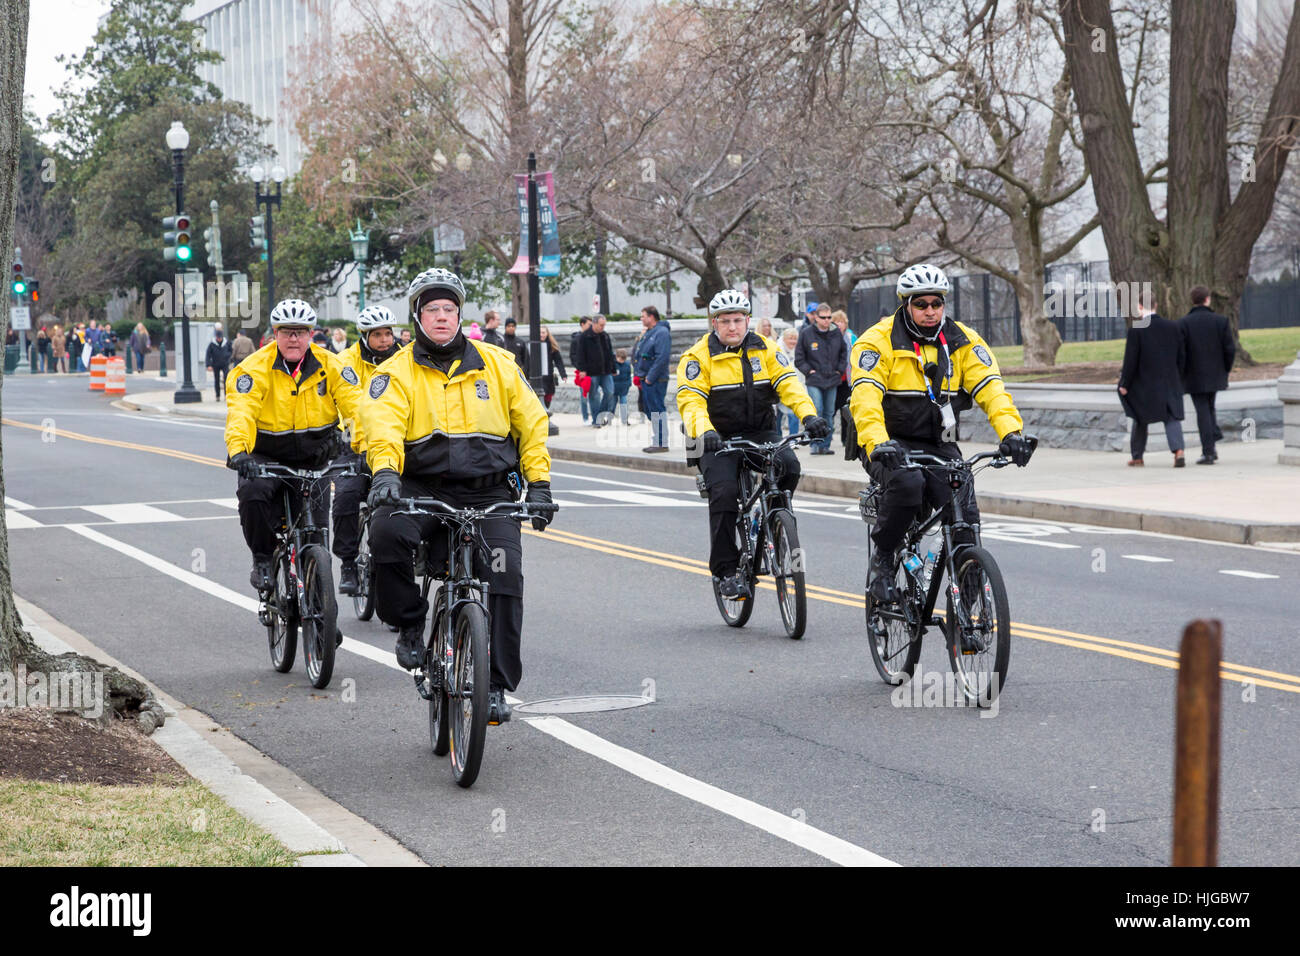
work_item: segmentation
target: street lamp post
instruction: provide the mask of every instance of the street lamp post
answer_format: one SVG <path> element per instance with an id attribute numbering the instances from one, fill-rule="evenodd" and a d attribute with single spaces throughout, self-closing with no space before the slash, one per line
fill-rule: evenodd
<path id="1" fill-rule="evenodd" d="M 358 311 L 363 310 L 365 306 L 365 276 L 369 242 L 367 230 L 363 230 L 358 217 L 356 231 L 350 231 L 350 239 L 354 260 L 357 264 L 359 279 L 359 288 Z"/>
<path id="2" fill-rule="evenodd" d="M 173 121 L 165 136 L 166 144 L 172 151 L 175 195 L 175 212 L 178 217 L 183 213 L 184 189 L 184 153 L 189 144 L 189 135 L 181 121 Z M 182 291 L 179 306 L 181 320 L 183 376 L 181 385 L 174 394 L 174 403 L 180 404 L 201 402 L 201 395 L 193 383 L 192 376 L 190 331 L 189 326 L 189 314 Z"/>
<path id="3" fill-rule="evenodd" d="M 279 208 L 281 203 L 281 186 L 287 174 L 284 168 L 277 164 L 270 169 L 270 179 L 266 180 L 266 170 L 258 163 L 249 171 L 255 185 L 255 204 L 265 206 L 265 250 L 267 266 L 268 306 L 268 315 L 275 305 L 275 296 L 273 262 L 273 236 L 272 207 Z M 274 193 L 269 190 L 271 181 L 275 184 Z"/>

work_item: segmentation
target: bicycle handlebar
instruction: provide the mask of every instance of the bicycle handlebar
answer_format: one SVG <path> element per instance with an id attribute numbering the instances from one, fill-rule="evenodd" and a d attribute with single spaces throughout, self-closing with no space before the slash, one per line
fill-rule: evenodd
<path id="1" fill-rule="evenodd" d="M 558 512 L 560 506 L 556 503 L 524 502 L 499 502 L 480 508 L 456 508 L 439 499 L 433 498 L 401 498 L 392 514 L 445 514 L 466 521 L 476 520 L 492 516 L 505 517 L 522 520 Z"/>
<path id="2" fill-rule="evenodd" d="M 786 436 L 778 442 L 760 443 L 741 438 L 732 438 L 724 440 L 719 452 L 755 451 L 764 453 L 778 451 L 790 445 L 797 444 L 809 444 L 812 440 L 805 431 Z"/>
<path id="3" fill-rule="evenodd" d="M 355 462 L 340 463 L 335 461 L 321 470 L 298 469 L 272 462 L 260 463 L 258 477 L 285 477 L 308 481 L 315 481 L 330 475 L 350 476 L 358 474 Z"/>

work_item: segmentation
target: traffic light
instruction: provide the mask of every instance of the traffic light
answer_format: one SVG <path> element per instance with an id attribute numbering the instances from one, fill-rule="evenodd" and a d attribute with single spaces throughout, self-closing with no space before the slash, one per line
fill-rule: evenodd
<path id="1" fill-rule="evenodd" d="M 249 223 L 249 231 L 250 247 L 259 250 L 262 262 L 267 260 L 266 252 L 267 242 L 265 228 L 265 216 L 258 215 L 250 218 Z"/>
<path id="2" fill-rule="evenodd" d="M 19 296 L 25 295 L 27 289 L 27 282 L 24 275 L 24 269 L 21 257 L 21 250 L 15 247 L 15 257 L 13 265 L 11 288 L 13 294 Z"/>
<path id="3" fill-rule="evenodd" d="M 163 221 L 164 233 L 164 259 L 169 261 L 174 260 L 185 264 L 191 260 L 193 253 L 191 246 L 191 219 L 183 213 L 175 216 L 165 217 Z"/>
<path id="4" fill-rule="evenodd" d="M 35 279 L 30 279 L 27 286 L 33 304 L 38 304 L 40 300 L 39 297 L 39 280 Z"/>
<path id="5" fill-rule="evenodd" d="M 216 251 L 218 244 L 217 229 L 212 226 L 205 228 L 203 233 L 204 243 L 204 249 L 207 260 L 211 263 L 216 259 Z"/>

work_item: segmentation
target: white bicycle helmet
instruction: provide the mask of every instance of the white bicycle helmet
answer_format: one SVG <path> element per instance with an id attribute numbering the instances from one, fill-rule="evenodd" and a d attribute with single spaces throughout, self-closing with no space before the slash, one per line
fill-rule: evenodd
<path id="1" fill-rule="evenodd" d="M 460 279 L 455 273 L 439 268 L 433 268 L 422 272 L 413 279 L 407 288 L 408 310 L 412 319 L 418 324 L 418 317 L 416 305 L 419 298 L 425 291 L 441 289 L 451 293 L 458 307 L 463 307 L 465 296 L 465 289 Z"/>
<path id="2" fill-rule="evenodd" d="M 374 305 L 367 307 L 358 314 L 355 321 L 359 333 L 363 335 L 380 328 L 392 328 L 402 324 L 392 313 L 388 308 L 380 305 Z"/>
<path id="3" fill-rule="evenodd" d="M 905 269 L 899 277 L 897 284 L 897 296 L 902 301 L 907 301 L 912 295 L 931 293 L 947 296 L 950 292 L 950 282 L 941 268 L 928 264 L 916 264 Z"/>
<path id="4" fill-rule="evenodd" d="M 708 306 L 708 315 L 710 319 L 718 314 L 726 312 L 742 312 L 747 315 L 751 315 L 751 307 L 749 299 L 743 294 L 738 291 L 730 289 L 724 289 L 715 295 L 711 300 Z"/>
<path id="5" fill-rule="evenodd" d="M 298 299 L 285 299 L 276 304 L 270 315 L 270 324 L 272 328 L 286 326 L 315 328 L 317 324 L 317 315 L 313 308 L 305 301 Z"/>

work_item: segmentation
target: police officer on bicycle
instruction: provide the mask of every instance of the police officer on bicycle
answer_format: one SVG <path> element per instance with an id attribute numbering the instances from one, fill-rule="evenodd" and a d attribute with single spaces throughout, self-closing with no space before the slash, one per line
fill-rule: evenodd
<path id="1" fill-rule="evenodd" d="M 415 277 L 406 292 L 416 337 L 369 380 L 362 417 L 369 464 L 372 471 L 370 547 L 375 569 L 376 608 L 381 621 L 401 628 L 396 650 L 399 665 L 410 670 L 421 665 L 428 605 L 414 579 L 412 556 L 422 539 L 430 541 L 438 561 L 444 560 L 446 540 L 436 517 L 393 515 L 393 505 L 400 497 L 435 497 L 455 507 L 477 507 L 516 499 L 519 473 L 527 483 L 526 502 L 551 503 L 546 411 L 509 351 L 487 343 L 467 341 L 459 323 L 465 292 L 459 277 L 443 269 L 430 269 Z M 491 679 L 489 724 L 500 724 L 511 717 L 504 693 L 516 689 L 522 673 L 520 650 L 523 609 L 521 530 L 516 519 L 487 519 L 480 527 L 490 555 L 474 571 L 489 584 Z M 533 517 L 533 527 L 540 532 L 549 522 L 550 517 Z"/>
<path id="2" fill-rule="evenodd" d="M 355 561 L 359 552 L 359 505 L 369 490 L 370 474 L 364 458 L 364 440 L 359 422 L 351 422 L 352 438 L 361 452 L 355 452 L 347 447 L 340 456 L 340 461 L 357 463 L 358 475 L 335 478 L 332 513 L 334 532 L 333 551 L 342 564 L 338 591 L 345 595 L 355 595 L 359 584 Z M 397 353 L 401 347 L 394 331 L 395 327 L 406 323 L 397 319 L 388 308 L 377 305 L 367 307 L 358 314 L 356 323 L 359 334 L 358 341 L 338 355 L 342 363 L 353 372 L 363 390 L 367 388 L 377 366 Z"/>
<path id="3" fill-rule="evenodd" d="M 301 469 L 321 469 L 338 454 L 340 420 L 355 420 L 361 393 L 358 377 L 329 349 L 313 344 L 310 338 L 317 323 L 316 313 L 307 302 L 289 298 L 276 304 L 269 321 L 275 339 L 240 362 L 227 376 L 227 418 L 225 434 L 229 466 L 240 474 L 237 490 L 241 527 L 254 559 L 250 582 L 259 592 L 273 586 L 272 556 L 275 546 L 275 530 L 280 524 L 280 477 L 256 477 L 260 464 L 270 462 Z M 312 490 L 313 519 L 324 528 L 328 517 L 327 488 Z M 293 495 L 294 508 L 300 499 Z"/>
<path id="4" fill-rule="evenodd" d="M 830 423 L 816 415 L 816 409 L 789 361 L 773 342 L 749 330 L 751 311 L 749 299 L 738 291 L 728 289 L 715 294 L 707 309 L 713 329 L 680 358 L 677 375 L 677 403 L 688 439 L 688 461 L 697 461 L 708 490 L 711 541 L 709 566 L 725 599 L 749 598 L 749 584 L 737 572 L 739 557 L 735 536 L 739 502 L 739 474 L 744 454 L 718 454 L 724 438 L 742 438 L 757 442 L 773 442 L 781 439 L 773 404 L 780 402 L 800 416 L 804 430 L 814 439 L 830 435 Z M 781 490 L 793 493 L 802 471 L 793 449 L 786 447 L 776 457 Z"/>
<path id="5" fill-rule="evenodd" d="M 959 413 L 978 403 L 1000 439 L 1000 452 L 1021 467 L 1028 462 L 1033 446 L 1021 433 L 1023 422 L 1003 384 L 997 364 L 987 345 L 974 330 L 945 316 L 945 303 L 951 284 L 942 270 L 930 264 L 917 264 L 903 270 L 896 287 L 901 304 L 895 313 L 867 330 L 855 344 L 850 354 L 851 390 L 850 408 L 866 471 L 883 486 L 876 525 L 872 533 L 873 551 L 869 574 L 871 595 L 881 602 L 897 599 L 895 551 L 924 501 L 931 509 L 949 505 L 952 492 L 943 479 L 927 470 L 901 469 L 907 450 L 954 459 L 962 457 L 956 443 Z M 971 522 L 979 521 L 974 489 L 969 482 L 962 490 L 962 507 Z"/>

